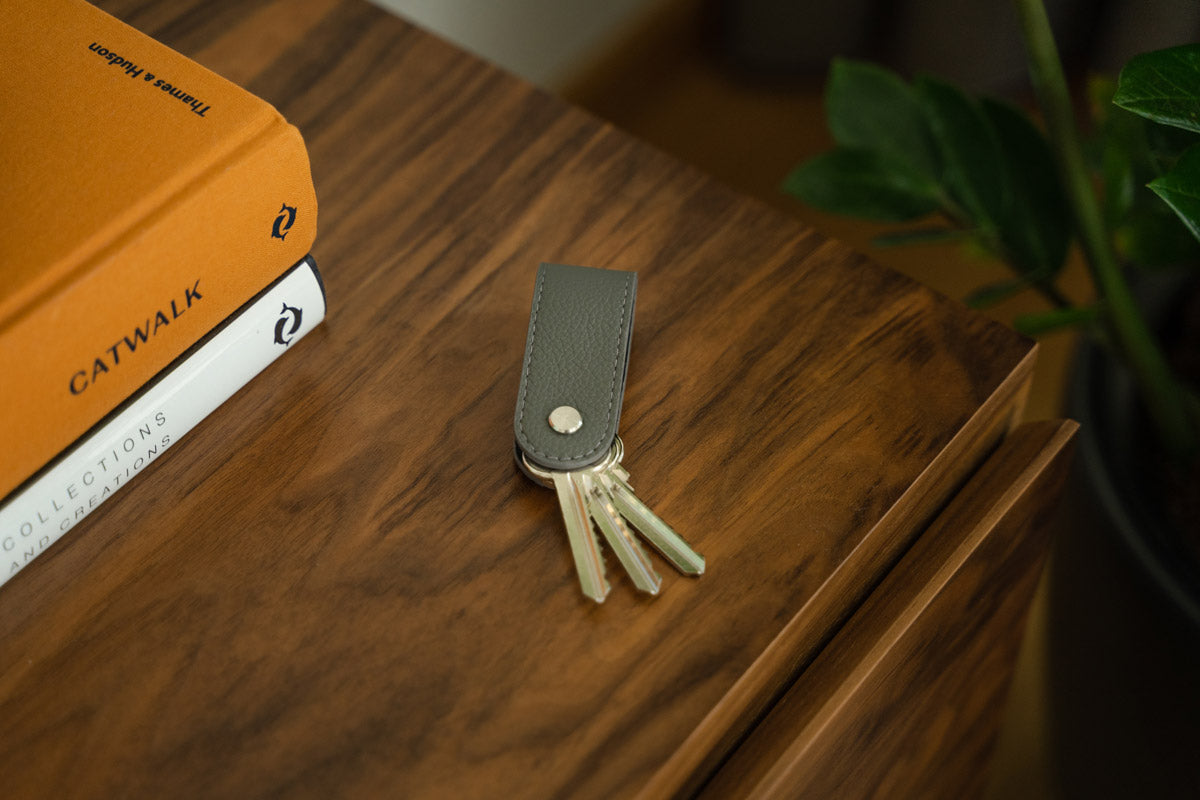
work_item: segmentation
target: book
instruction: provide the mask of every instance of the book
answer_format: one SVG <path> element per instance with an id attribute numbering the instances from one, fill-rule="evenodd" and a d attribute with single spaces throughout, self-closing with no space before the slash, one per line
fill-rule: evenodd
<path id="1" fill-rule="evenodd" d="M 287 350 L 325 318 L 324 290 L 314 261 L 307 256 L 162 371 L 82 437 L 0 503 L 0 586 L 82 521 L 92 511 L 131 482 L 198 423 Z"/>
<path id="2" fill-rule="evenodd" d="M 5 496 L 222 320 L 311 250 L 316 228 L 316 200 L 301 134 L 268 103 L 81 0 L 7 0 L 0 29 L 0 104 L 4 116 L 0 144 L 0 329 L 0 498 Z"/>

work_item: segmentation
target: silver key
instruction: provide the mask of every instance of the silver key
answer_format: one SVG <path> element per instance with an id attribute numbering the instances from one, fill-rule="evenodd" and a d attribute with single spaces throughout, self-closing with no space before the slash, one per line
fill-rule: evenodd
<path id="1" fill-rule="evenodd" d="M 705 569 L 705 559 L 697 553 L 671 528 L 638 499 L 625 479 L 617 472 L 600 477 L 620 514 L 632 523 L 655 548 L 664 557 L 682 574 L 697 576 L 702 575 Z"/>
<path id="2" fill-rule="evenodd" d="M 604 475 L 593 477 L 585 474 L 582 479 L 587 491 L 588 506 L 591 516 L 604 535 L 609 545 L 613 550 L 638 589 L 653 595 L 657 594 L 661 585 L 661 577 L 654 571 L 648 555 L 630 531 L 615 506 L 613 498 L 603 487 Z"/>
<path id="3" fill-rule="evenodd" d="M 639 590 L 656 596 L 661 586 L 661 578 L 655 571 L 646 551 L 630 529 L 630 524 L 681 573 L 694 576 L 703 574 L 706 562 L 683 539 L 637 497 L 629 483 L 629 473 L 622 467 L 623 444 L 618 436 L 608 456 L 600 462 L 583 469 L 564 472 L 543 469 L 534 465 L 522 454 L 520 463 L 528 476 L 556 490 L 582 589 L 585 595 L 598 602 L 604 602 L 610 589 L 595 532 L 597 527 Z"/>
<path id="4" fill-rule="evenodd" d="M 550 474 L 559 501 L 582 590 L 584 594 L 599 602 L 603 602 L 611 588 L 605 576 L 604 565 L 597 542 L 592 530 L 585 488 L 582 477 L 575 473 L 565 472 L 555 472 Z"/>

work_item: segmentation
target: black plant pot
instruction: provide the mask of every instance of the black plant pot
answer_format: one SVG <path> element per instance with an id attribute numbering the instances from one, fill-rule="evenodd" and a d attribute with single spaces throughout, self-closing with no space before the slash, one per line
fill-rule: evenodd
<path id="1" fill-rule="evenodd" d="M 1148 426 L 1127 372 L 1092 345 L 1080 352 L 1073 377 L 1069 414 L 1081 423 L 1073 484 L 1067 499 L 1071 513 L 1055 545 L 1048 608 L 1048 687 L 1050 694 L 1050 740 L 1061 796 L 1071 798 L 1200 798 L 1200 564 L 1166 513 L 1158 460 Z"/>

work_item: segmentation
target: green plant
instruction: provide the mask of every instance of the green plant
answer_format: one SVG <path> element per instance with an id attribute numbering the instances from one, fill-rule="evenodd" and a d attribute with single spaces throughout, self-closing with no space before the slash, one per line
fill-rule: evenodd
<path id="1" fill-rule="evenodd" d="M 1063 70 L 1041 0 L 1015 0 L 1029 57 L 1029 68 L 1045 132 L 1023 111 L 993 98 L 973 96 L 950 84 L 924 75 L 910 83 L 880 66 L 846 60 L 833 62 L 826 92 L 827 116 L 837 147 L 802 164 L 784 182 L 785 191 L 822 210 L 886 222 L 908 222 L 939 216 L 942 221 L 879 237 L 881 245 L 938 239 L 969 240 L 1012 267 L 1013 279 L 979 288 L 967 302 L 986 307 L 1020 291 L 1033 290 L 1045 297 L 1051 310 L 1019 317 L 1014 326 L 1031 335 L 1069 326 L 1084 329 L 1131 368 L 1162 441 L 1177 456 L 1194 457 L 1200 449 L 1200 398 L 1174 374 L 1134 300 L 1128 278 L 1132 270 L 1200 263 L 1200 44 L 1139 55 L 1123 68 L 1118 84 L 1094 79 L 1089 91 L 1093 122 L 1088 142 L 1081 138 Z M 1075 305 L 1055 285 L 1072 242 L 1079 243 L 1095 288 L 1095 303 Z"/>

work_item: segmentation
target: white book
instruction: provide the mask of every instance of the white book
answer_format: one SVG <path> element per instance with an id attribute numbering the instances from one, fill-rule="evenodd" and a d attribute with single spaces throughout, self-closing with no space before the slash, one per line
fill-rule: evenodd
<path id="1" fill-rule="evenodd" d="M 51 462 L 0 502 L 0 586 L 8 580 L 136 476 L 203 419 L 282 354 L 324 318 L 326 308 L 322 284 L 314 262 L 307 256 L 227 319 Z"/>

